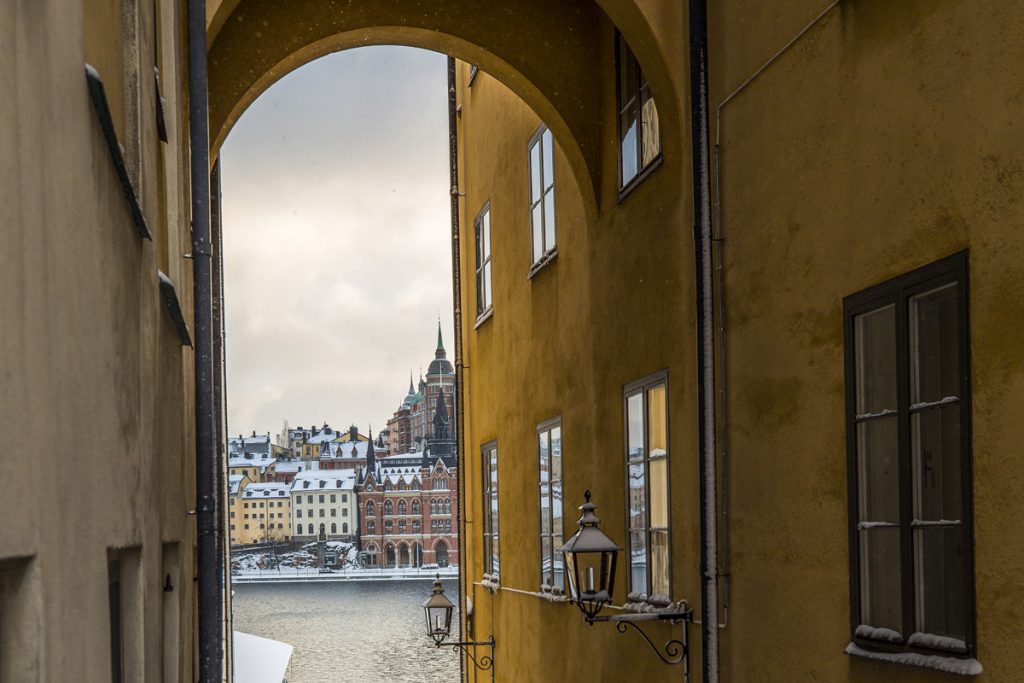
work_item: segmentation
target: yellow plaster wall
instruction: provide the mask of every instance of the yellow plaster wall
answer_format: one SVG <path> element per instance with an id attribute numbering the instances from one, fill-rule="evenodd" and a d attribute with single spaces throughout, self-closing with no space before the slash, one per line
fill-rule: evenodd
<path id="1" fill-rule="evenodd" d="M 1024 664 L 1016 650 L 1024 617 L 1018 569 L 1024 562 L 1019 536 L 1024 479 L 1012 461 L 1024 445 L 1024 429 L 1014 416 L 1024 398 L 1024 374 L 1020 361 L 1024 304 L 1019 197 L 1024 175 L 1017 161 L 1023 154 L 1020 41 L 1024 12 L 1015 2 L 843 2 L 727 106 L 722 113 L 722 211 L 724 237 L 733 591 L 729 627 L 724 633 L 723 665 L 735 680 L 952 681 L 949 675 L 842 656 L 850 637 L 842 314 L 842 297 L 965 248 L 969 250 L 973 393 L 973 451 L 978 657 L 986 671 L 978 680 L 1024 680 Z M 717 7 L 712 18 L 712 75 L 712 105 L 722 100 L 824 8 L 824 3 L 795 2 L 779 5 L 733 0 Z"/>
<path id="2" fill-rule="evenodd" d="M 566 538 L 574 532 L 584 489 L 591 488 L 606 532 L 620 542 L 625 542 L 623 385 L 659 370 L 669 369 L 671 469 L 677 504 L 673 509 L 675 598 L 695 597 L 697 561 L 692 408 L 688 396 L 692 391 L 689 279 L 684 280 L 689 235 L 675 230 L 687 208 L 677 188 L 688 181 L 683 158 L 667 149 L 662 165 L 618 204 L 613 61 L 614 31 L 607 23 L 601 27 L 601 56 L 593 69 L 602 79 L 602 217 L 596 225 L 588 222 L 581 194 L 560 151 L 555 156 L 557 258 L 528 280 L 531 257 L 527 144 L 541 121 L 530 108 L 490 75 L 481 72 L 467 88 L 468 64 L 459 63 L 460 141 L 462 244 L 462 300 L 467 322 L 465 326 L 467 418 L 465 464 L 467 551 L 465 579 L 481 581 L 480 446 L 496 438 L 499 455 L 501 589 L 496 594 L 478 585 L 465 586 L 474 601 L 473 638 L 494 634 L 499 644 L 498 680 L 572 680 L 584 676 L 601 680 L 673 680 L 680 670 L 663 666 L 631 636 L 618 635 L 610 625 L 587 627 L 576 607 L 521 593 L 540 590 L 537 425 L 548 418 L 562 416 Z M 494 316 L 472 329 L 476 308 L 474 219 L 487 200 L 491 207 Z M 680 634 L 662 624 L 650 627 L 658 639 Z M 620 572 L 617 587 L 618 603 L 626 597 L 625 574 Z"/>

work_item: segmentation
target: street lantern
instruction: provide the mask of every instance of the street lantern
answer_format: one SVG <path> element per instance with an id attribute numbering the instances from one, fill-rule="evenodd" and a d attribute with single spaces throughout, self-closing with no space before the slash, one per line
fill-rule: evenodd
<path id="1" fill-rule="evenodd" d="M 585 502 L 580 508 L 582 515 L 578 521 L 579 529 L 559 550 L 565 559 L 571 598 L 583 613 L 588 623 L 592 624 L 601 608 L 610 601 L 613 589 L 617 555 L 621 548 L 598 528 L 600 520 L 594 512 L 597 506 L 590 502 L 591 495 L 588 489 L 584 494 Z"/>
<path id="2" fill-rule="evenodd" d="M 433 594 L 423 603 L 426 619 L 428 635 L 440 646 L 450 633 L 453 604 L 444 594 L 442 583 L 438 574 L 433 585 Z"/>
<path id="3" fill-rule="evenodd" d="M 580 508 L 582 515 L 578 521 L 579 529 L 558 551 L 564 555 L 571 598 L 583 613 L 588 626 L 598 622 L 614 623 L 617 631 L 624 634 L 629 627 L 637 632 L 661 661 L 669 665 L 684 664 L 684 679 L 689 681 L 689 644 L 688 627 L 693 621 L 693 613 L 684 600 L 654 612 L 636 613 L 623 613 L 610 616 L 597 616 L 604 605 L 611 603 L 617 555 L 621 548 L 598 528 L 600 520 L 594 512 L 597 507 L 590 502 L 591 495 L 589 490 L 584 492 L 585 502 Z M 683 625 L 682 639 L 669 639 L 660 650 L 654 642 L 637 624 L 651 621 Z"/>
<path id="4" fill-rule="evenodd" d="M 455 652 L 463 652 L 474 664 L 479 670 L 491 670 L 493 679 L 494 650 L 495 642 L 493 635 L 489 636 L 486 641 L 447 641 L 450 634 L 452 614 L 454 607 L 453 603 L 445 596 L 439 573 L 437 574 L 433 586 L 433 591 L 431 595 L 423 604 L 426 620 L 428 635 L 434 640 L 436 647 L 452 647 Z M 481 654 L 478 658 L 474 651 L 478 647 L 489 647 L 489 654 Z"/>

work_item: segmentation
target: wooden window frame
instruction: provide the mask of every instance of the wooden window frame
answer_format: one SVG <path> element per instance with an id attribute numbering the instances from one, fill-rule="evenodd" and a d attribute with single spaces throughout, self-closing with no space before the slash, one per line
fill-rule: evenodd
<path id="1" fill-rule="evenodd" d="M 909 652 L 969 659 L 977 654 L 973 515 L 970 337 L 968 252 L 965 250 L 844 298 L 844 336 L 846 445 L 847 451 L 850 596 L 850 631 L 852 641 L 861 648 L 890 653 Z M 964 649 L 949 649 L 912 645 L 908 642 L 917 631 L 916 614 L 917 600 L 913 535 L 914 495 L 911 432 L 911 415 L 925 409 L 912 407 L 910 403 L 911 365 L 909 303 L 912 297 L 951 283 L 957 283 L 958 312 L 959 372 L 961 511 L 964 555 Z M 901 613 L 901 640 L 883 641 L 856 635 L 862 620 L 861 569 L 859 535 L 859 493 L 856 425 L 872 417 L 856 415 L 856 396 L 855 317 L 895 304 L 897 388 L 897 417 L 900 561 Z"/>
<path id="2" fill-rule="evenodd" d="M 475 280 L 476 286 L 477 326 L 493 314 L 493 282 L 494 278 L 492 257 L 493 247 L 493 237 L 490 218 L 491 206 L 489 200 L 481 209 L 474 220 Z M 485 275 L 486 266 L 490 266 L 491 283 L 488 291 Z M 487 233 L 486 240 L 482 240 L 485 215 Z M 483 253 L 485 244 L 488 248 L 486 254 Z"/>
<path id="3" fill-rule="evenodd" d="M 552 579 L 554 579 L 555 562 L 559 557 L 558 550 L 565 540 L 564 473 L 564 461 L 560 465 L 560 472 L 557 478 L 550 476 L 550 464 L 552 460 L 552 454 L 550 434 L 556 427 L 560 432 L 560 444 L 564 444 L 564 430 L 562 426 L 562 417 L 558 416 L 544 421 L 537 426 L 535 444 L 537 449 L 539 494 L 538 499 L 538 524 L 539 541 L 538 548 L 540 585 L 560 592 L 564 590 L 565 580 L 564 559 L 562 566 L 561 579 L 560 583 L 547 583 L 544 568 L 545 559 L 550 561 Z M 547 482 L 543 481 L 541 474 L 540 447 L 540 436 L 545 433 L 549 435 L 549 476 Z M 554 499 L 553 491 L 556 481 L 562 492 L 562 517 L 561 528 L 556 531 L 552 512 Z M 549 532 L 544 534 L 544 507 L 543 503 L 546 498 L 548 502 Z M 550 542 L 550 556 L 545 558 L 544 545 L 545 538 Z M 560 451 L 560 457 L 564 457 L 564 447 Z"/>
<path id="4" fill-rule="evenodd" d="M 658 152 L 647 164 L 643 164 L 643 131 L 641 107 L 643 89 L 649 87 L 638 60 L 622 34 L 616 29 L 615 36 L 615 45 L 616 113 L 618 184 L 620 201 L 662 164 L 663 154 L 663 142 L 659 124 L 658 139 Z M 622 132 L 622 116 L 633 100 L 637 101 L 637 133 L 636 156 L 636 172 L 628 181 L 624 181 L 623 173 Z M 637 86 L 635 92 L 624 93 L 622 79 L 622 62 L 625 56 L 623 52 L 625 48 L 635 64 Z"/>
<path id="5" fill-rule="evenodd" d="M 644 482 L 645 548 L 647 556 L 646 575 L 647 589 L 645 593 L 649 602 L 653 596 L 653 568 L 651 539 L 652 531 L 665 532 L 667 540 L 667 580 L 670 600 L 674 591 L 672 566 L 673 562 L 672 544 L 671 449 L 669 374 L 665 369 L 625 385 L 623 389 L 623 433 L 625 496 L 626 564 L 627 594 L 638 593 L 632 584 L 632 572 L 631 553 L 633 529 L 630 522 L 629 467 L 637 462 L 643 462 L 645 478 Z M 663 385 L 665 393 L 665 425 L 666 453 L 663 457 L 666 463 L 666 502 L 668 509 L 668 527 L 655 529 L 651 525 L 650 465 L 651 461 L 649 443 L 649 390 Z M 642 395 L 644 411 L 643 424 L 644 456 L 642 461 L 631 461 L 629 457 L 629 423 L 628 404 L 629 398 L 638 394 Z"/>
<path id="6" fill-rule="evenodd" d="M 547 245 L 547 205 L 549 192 L 551 204 L 556 203 L 553 135 L 547 126 L 542 123 L 529 140 L 527 147 L 527 160 L 529 187 L 529 204 L 531 251 L 531 263 L 527 278 L 531 278 L 557 255 L 557 219 L 554 206 L 552 208 L 553 225 L 551 226 L 552 242 Z M 534 167 L 532 153 L 534 148 L 538 148 L 540 189 L 538 198 L 533 196 L 533 181 Z M 546 158 L 544 144 L 545 134 L 551 140 L 551 178 L 547 178 L 544 172 Z M 540 225 L 539 232 L 541 243 L 540 254 L 536 255 L 536 244 L 534 218 L 534 210 L 540 205 Z"/>

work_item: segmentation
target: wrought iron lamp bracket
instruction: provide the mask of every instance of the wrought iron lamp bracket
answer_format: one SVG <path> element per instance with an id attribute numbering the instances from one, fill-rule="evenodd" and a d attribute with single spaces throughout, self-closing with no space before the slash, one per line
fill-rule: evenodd
<path id="1" fill-rule="evenodd" d="M 494 660 L 494 651 L 495 641 L 492 634 L 486 641 L 462 641 L 458 642 L 444 641 L 436 643 L 436 647 L 451 647 L 453 651 L 457 653 L 461 651 L 471 660 L 476 668 L 482 671 L 493 670 Z M 490 654 L 483 654 L 478 659 L 470 648 L 483 647 L 484 645 L 490 649 Z"/>
<path id="2" fill-rule="evenodd" d="M 630 627 L 637 632 L 664 664 L 671 665 L 677 665 L 683 663 L 688 681 L 688 669 L 689 641 L 688 632 L 689 624 L 693 622 L 694 610 L 685 610 L 680 612 L 655 613 L 639 615 L 601 616 L 588 619 L 588 623 L 599 622 L 612 622 L 619 633 L 626 633 Z M 638 625 L 638 621 L 667 621 L 674 625 L 683 623 L 682 639 L 672 638 L 665 642 L 663 646 L 659 648 L 655 643 Z"/>

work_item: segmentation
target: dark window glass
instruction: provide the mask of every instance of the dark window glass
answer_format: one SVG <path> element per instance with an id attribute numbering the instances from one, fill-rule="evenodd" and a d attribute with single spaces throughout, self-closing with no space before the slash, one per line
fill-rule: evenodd
<path id="1" fill-rule="evenodd" d="M 483 507 L 482 511 L 483 523 L 483 548 L 484 552 L 483 565 L 485 572 L 495 576 L 499 574 L 499 542 L 498 485 L 498 453 L 496 443 L 492 442 L 481 448 L 481 457 L 483 480 Z"/>
<path id="2" fill-rule="evenodd" d="M 969 375 L 967 347 L 966 254 L 959 254 L 845 299 L 848 397 L 851 511 L 851 552 L 858 568 L 851 580 L 853 595 L 851 620 L 855 639 L 863 645 L 881 642 L 889 649 L 900 646 L 925 651 L 944 651 L 962 655 L 974 651 L 974 615 L 972 575 L 969 470 Z"/>

